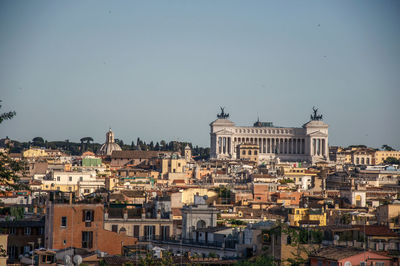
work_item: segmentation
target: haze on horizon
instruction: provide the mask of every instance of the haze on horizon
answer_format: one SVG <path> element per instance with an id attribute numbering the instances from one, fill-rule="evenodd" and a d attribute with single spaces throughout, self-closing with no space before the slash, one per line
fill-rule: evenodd
<path id="1" fill-rule="evenodd" d="M 0 138 L 7 137 L 25 142 L 37 136 L 50 140 L 62 140 L 79 141 L 81 137 L 92 136 L 96 142 L 104 143 L 106 130 L 111 126 L 116 137 L 129 144 L 139 137 L 146 141 L 175 140 L 191 142 L 196 145 L 209 146 L 209 123 L 215 120 L 220 106 L 225 106 L 231 120 L 238 125 L 252 125 L 259 117 L 261 121 L 271 121 L 278 126 L 301 126 L 308 121 L 313 106 L 317 106 L 329 125 L 329 145 L 364 144 L 378 149 L 384 143 L 400 150 L 399 134 L 400 130 L 399 108 L 400 90 L 400 1 L 395 1 L 231 1 L 225 0 L 211 1 L 23 1 L 4 0 L 0 2 L 0 98 L 3 102 L 1 112 L 15 110 L 18 114 L 15 118 L 0 125 Z"/>

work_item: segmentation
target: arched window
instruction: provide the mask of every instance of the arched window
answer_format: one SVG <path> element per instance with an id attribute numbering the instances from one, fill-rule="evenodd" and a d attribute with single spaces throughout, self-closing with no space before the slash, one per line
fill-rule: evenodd
<path id="1" fill-rule="evenodd" d="M 245 155 L 246 153 L 245 149 L 244 151 L 243 149 L 242 154 Z"/>
<path id="2" fill-rule="evenodd" d="M 257 150 L 255 150 L 254 153 L 254 155 L 257 155 Z"/>
<path id="3" fill-rule="evenodd" d="M 364 158 L 361 158 L 361 164 L 364 165 Z"/>
<path id="4" fill-rule="evenodd" d="M 359 162 L 359 158 L 356 158 L 356 163 L 358 166 Z"/>
<path id="5" fill-rule="evenodd" d="M 207 227 L 206 226 L 206 222 L 202 220 L 200 220 L 197 222 L 196 229 L 199 229 Z"/>
<path id="6" fill-rule="evenodd" d="M 248 152 L 248 155 L 251 155 L 252 154 L 250 149 Z"/>

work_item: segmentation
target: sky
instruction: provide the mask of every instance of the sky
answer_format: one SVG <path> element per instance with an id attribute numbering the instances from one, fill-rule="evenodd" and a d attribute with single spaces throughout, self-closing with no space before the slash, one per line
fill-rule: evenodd
<path id="1" fill-rule="evenodd" d="M 138 137 L 146 141 L 174 140 L 191 142 L 196 145 L 209 146 L 209 123 L 215 120 L 220 106 L 224 106 L 232 121 L 241 126 L 252 125 L 257 119 L 274 122 L 277 126 L 300 127 L 309 120 L 313 105 L 318 107 L 329 127 L 329 145 L 341 145 L 362 144 L 378 148 L 385 143 L 400 150 L 400 2 L 396 0 L 324 1 L 247 1 L 243 0 L 165 1 L 27 1 L 1 0 L 0 5 L 0 97 L 2 104 L 1 112 L 14 110 L 18 113 L 13 119 L 0 124 L 0 138 L 7 137 L 25 142 L 37 136 L 50 140 L 63 140 L 78 141 L 83 137 L 89 136 L 99 143 L 105 142 L 105 133 L 111 127 L 116 137 L 129 144 Z"/>

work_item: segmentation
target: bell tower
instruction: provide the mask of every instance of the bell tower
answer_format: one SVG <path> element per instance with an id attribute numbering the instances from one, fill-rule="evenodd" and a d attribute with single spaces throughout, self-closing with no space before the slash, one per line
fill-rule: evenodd
<path id="1" fill-rule="evenodd" d="M 188 146 L 190 145 L 186 145 L 185 149 L 184 150 L 184 155 L 185 159 L 187 162 L 191 161 L 192 157 L 192 152 L 190 147 Z"/>

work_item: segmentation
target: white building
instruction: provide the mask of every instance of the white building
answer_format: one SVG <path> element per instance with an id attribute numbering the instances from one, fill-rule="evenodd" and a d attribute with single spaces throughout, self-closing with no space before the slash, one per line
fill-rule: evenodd
<path id="1" fill-rule="evenodd" d="M 101 188 L 105 188 L 105 179 L 97 179 L 95 171 L 79 172 L 52 171 L 45 177 L 41 180 L 42 184 L 42 189 L 47 190 L 53 190 L 70 191 L 77 192 L 77 196 L 92 193 Z"/>
<path id="2" fill-rule="evenodd" d="M 210 124 L 211 131 L 210 132 L 211 141 L 210 146 L 211 150 L 210 155 L 212 159 L 232 159 L 234 160 L 238 158 L 238 145 L 243 144 L 257 144 L 259 147 L 257 153 L 259 157 L 259 162 L 267 161 L 278 158 L 282 161 L 306 161 L 311 162 L 324 161 L 328 161 L 329 157 L 328 140 L 328 125 L 322 121 L 322 115 L 317 115 L 317 109 L 313 109 L 314 113 L 311 117 L 310 121 L 298 128 L 280 127 L 273 126 L 271 122 L 261 122 L 257 121 L 252 127 L 246 126 L 236 126 L 233 122 L 229 120 L 229 114 L 224 113 L 222 107 L 222 112 L 216 116 L 219 118 Z"/>

